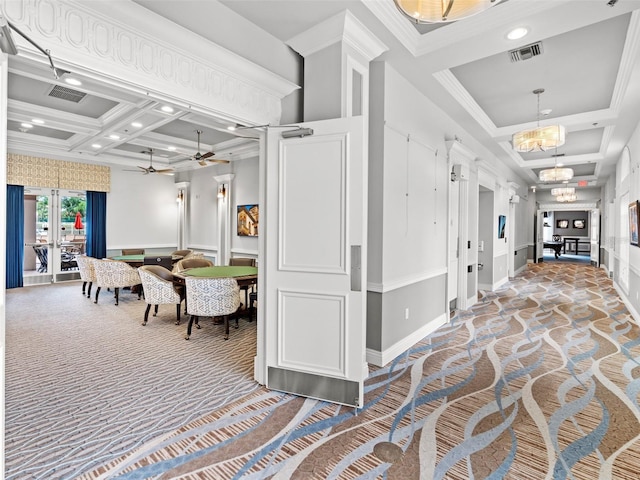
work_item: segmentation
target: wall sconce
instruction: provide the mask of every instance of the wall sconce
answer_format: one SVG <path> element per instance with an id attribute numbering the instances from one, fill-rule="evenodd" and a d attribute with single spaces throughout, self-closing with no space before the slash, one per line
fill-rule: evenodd
<path id="1" fill-rule="evenodd" d="M 226 197 L 226 189 L 224 184 L 222 184 L 218 189 L 217 197 L 218 199 L 222 199 Z"/>
<path id="2" fill-rule="evenodd" d="M 177 195 L 176 202 L 179 203 L 183 201 L 184 199 L 184 192 L 183 190 L 179 190 Z"/>

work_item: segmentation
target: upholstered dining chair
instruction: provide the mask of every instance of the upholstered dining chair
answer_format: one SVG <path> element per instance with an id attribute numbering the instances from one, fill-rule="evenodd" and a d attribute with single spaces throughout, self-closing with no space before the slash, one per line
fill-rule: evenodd
<path id="1" fill-rule="evenodd" d="M 245 266 L 256 267 L 256 261 L 254 258 L 242 257 L 232 257 L 229 261 L 229 266 Z M 249 286 L 250 285 L 244 285 L 239 288 L 244 292 L 245 299 L 245 303 L 247 303 L 247 307 L 249 307 L 248 294 L 249 296 L 249 288 L 252 294 L 254 292 L 253 285 Z"/>
<path id="2" fill-rule="evenodd" d="M 123 256 L 128 255 L 144 255 L 145 253 L 145 249 L 122 249 L 122 254 Z"/>
<path id="3" fill-rule="evenodd" d="M 120 288 L 141 286 L 141 281 L 137 269 L 132 267 L 125 262 L 107 259 L 100 260 L 96 259 L 94 263 L 97 287 L 94 303 L 98 304 L 98 299 L 101 288 L 114 288 L 115 292 L 115 305 L 119 305 L 119 292 Z M 142 289 L 138 289 L 138 298 L 141 298 Z"/>
<path id="4" fill-rule="evenodd" d="M 186 286 L 186 298 L 190 317 L 187 332 L 185 339 L 189 340 L 194 322 L 197 329 L 201 328 L 199 324 L 199 317 L 217 317 L 221 316 L 224 318 L 225 332 L 225 340 L 229 339 L 229 316 L 237 312 L 241 305 L 239 289 L 236 279 L 230 278 L 197 278 L 188 276 L 185 278 Z M 236 328 L 238 328 L 238 321 L 236 316 Z"/>
<path id="5" fill-rule="evenodd" d="M 78 255 L 75 260 L 76 260 L 78 266 L 81 279 L 83 281 L 82 290 L 82 294 L 85 295 L 85 290 L 88 282 L 88 289 L 86 290 L 86 294 L 87 298 L 91 298 L 91 291 L 93 283 L 98 281 L 97 280 L 94 264 L 96 259 L 85 255 Z"/>
<path id="6" fill-rule="evenodd" d="M 157 315 L 159 304 L 172 304 L 176 305 L 176 325 L 180 325 L 181 303 L 185 296 L 185 291 L 184 286 L 174 284 L 173 279 L 173 275 L 170 271 L 163 267 L 158 265 L 145 265 L 138 268 L 138 271 L 143 289 L 143 295 L 146 302 L 147 306 L 144 316 L 143 326 L 147 325 L 149 312 L 152 305 L 155 306 L 153 317 Z"/>

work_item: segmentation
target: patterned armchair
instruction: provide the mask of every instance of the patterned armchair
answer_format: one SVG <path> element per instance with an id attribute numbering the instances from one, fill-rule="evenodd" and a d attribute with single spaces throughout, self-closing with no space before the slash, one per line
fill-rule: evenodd
<path id="1" fill-rule="evenodd" d="M 193 252 L 193 251 L 189 249 L 185 249 L 181 250 L 177 250 L 172 252 L 171 255 L 180 256 L 184 257 L 182 258 L 186 258 L 194 253 Z"/>
<path id="2" fill-rule="evenodd" d="M 176 325 L 180 325 L 181 303 L 185 296 L 185 291 L 183 286 L 174 284 L 172 273 L 164 267 L 156 265 L 146 265 L 138 268 L 139 275 L 142 282 L 144 296 L 147 306 L 144 317 L 143 326 L 147 324 L 149 312 L 152 305 L 156 306 L 153 316 L 157 316 L 159 304 L 175 304 L 177 318 Z"/>
<path id="3" fill-rule="evenodd" d="M 94 264 L 97 280 L 97 287 L 94 303 L 98 304 L 98 298 L 101 288 L 115 288 L 115 305 L 119 305 L 119 289 L 126 287 L 135 287 L 141 284 L 140 277 L 137 270 L 124 262 L 106 259 L 100 260 L 96 259 Z M 141 298 L 141 289 L 138 289 L 138 298 Z"/>
<path id="4" fill-rule="evenodd" d="M 229 339 L 229 315 L 234 314 L 240 308 L 241 304 L 238 284 L 236 280 L 232 278 L 202 278 L 186 277 L 186 297 L 190 318 L 185 339 L 189 340 L 191 334 L 192 326 L 195 320 L 196 328 L 200 328 L 198 321 L 200 316 L 210 317 L 223 316 L 225 328 L 225 340 Z M 236 328 L 238 328 L 238 321 L 236 316 Z"/>
<path id="5" fill-rule="evenodd" d="M 75 260 L 76 260 L 79 270 L 80 276 L 83 281 L 82 290 L 82 294 L 85 295 L 85 290 L 87 283 L 89 284 L 86 293 L 87 298 L 91 298 L 91 291 L 93 282 L 97 282 L 97 279 L 95 270 L 94 263 L 96 259 L 85 255 L 78 255 Z"/>

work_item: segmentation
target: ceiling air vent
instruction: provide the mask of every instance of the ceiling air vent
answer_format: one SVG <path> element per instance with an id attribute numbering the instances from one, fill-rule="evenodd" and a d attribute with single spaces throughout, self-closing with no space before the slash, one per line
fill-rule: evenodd
<path id="1" fill-rule="evenodd" d="M 514 50 L 509 51 L 511 62 L 517 62 L 530 59 L 543 53 L 542 44 L 541 42 L 537 42 Z"/>
<path id="2" fill-rule="evenodd" d="M 87 95 L 85 93 L 58 85 L 55 85 L 49 93 L 49 96 L 73 102 L 78 103 Z"/>

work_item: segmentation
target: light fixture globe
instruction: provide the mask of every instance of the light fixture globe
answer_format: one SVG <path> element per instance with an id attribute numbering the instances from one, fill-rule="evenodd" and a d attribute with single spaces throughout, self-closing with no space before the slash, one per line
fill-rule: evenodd
<path id="1" fill-rule="evenodd" d="M 559 167 L 556 166 L 555 168 L 542 170 L 539 173 L 539 180 L 546 183 L 551 182 L 555 183 L 567 181 L 573 178 L 574 173 L 571 168 Z"/>
<path id="2" fill-rule="evenodd" d="M 577 196 L 575 193 L 571 194 L 567 193 L 568 194 L 563 194 L 556 197 L 556 201 L 564 203 L 567 202 L 573 202 L 577 200 Z"/>
<path id="3" fill-rule="evenodd" d="M 480 13 L 501 2 L 503 0 L 394 0 L 400 11 L 416 23 L 444 23 L 457 21 Z"/>

